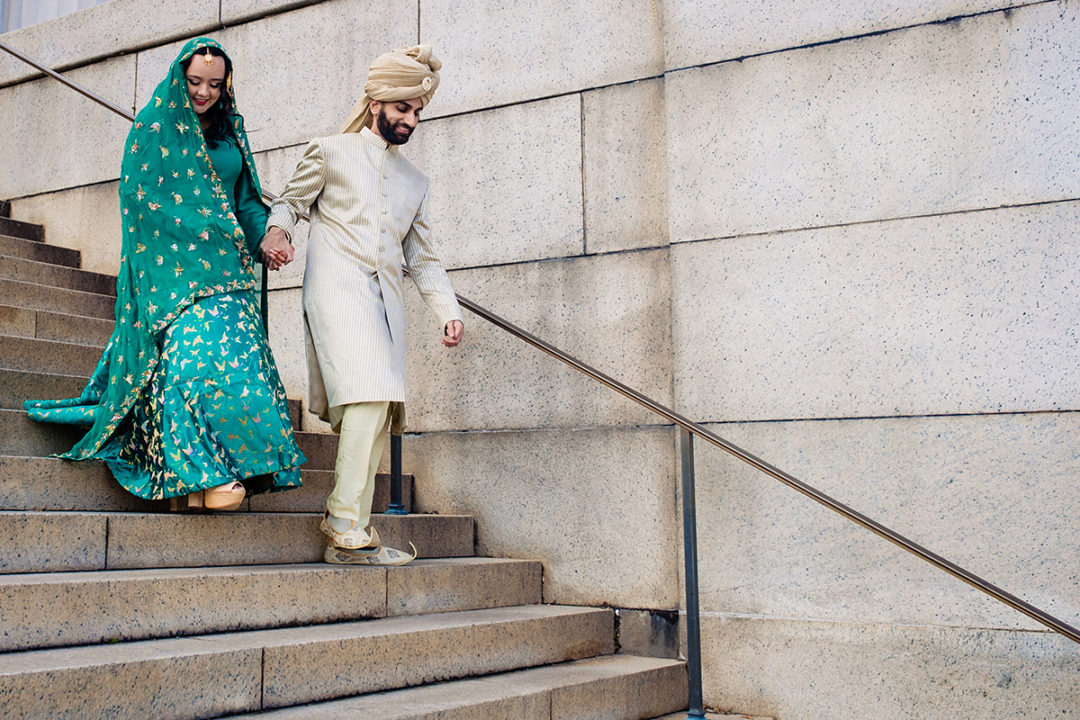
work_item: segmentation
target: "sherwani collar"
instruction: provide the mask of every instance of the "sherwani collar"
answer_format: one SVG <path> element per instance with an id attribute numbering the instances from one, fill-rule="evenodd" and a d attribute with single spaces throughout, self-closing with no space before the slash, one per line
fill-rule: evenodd
<path id="1" fill-rule="evenodd" d="M 363 127 L 359 134 L 362 139 L 382 150 L 386 150 L 396 155 L 399 151 L 399 146 L 387 142 L 374 133 L 369 127 Z"/>

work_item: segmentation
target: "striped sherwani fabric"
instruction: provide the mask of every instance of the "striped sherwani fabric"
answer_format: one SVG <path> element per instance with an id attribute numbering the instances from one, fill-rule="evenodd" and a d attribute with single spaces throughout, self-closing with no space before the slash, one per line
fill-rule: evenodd
<path id="1" fill-rule="evenodd" d="M 432 246 L 426 208 L 428 179 L 398 151 L 365 127 L 361 132 L 313 139 L 280 197 L 272 204 L 267 226 L 279 226 L 291 236 L 302 210 L 312 209 L 303 291 L 303 304 L 309 374 L 309 409 L 327 420 L 329 408 L 358 402 L 387 401 L 393 403 L 395 432 L 404 428 L 405 374 L 405 309 L 402 262 L 407 262 L 419 292 L 442 326 L 463 316 L 448 278 Z"/>

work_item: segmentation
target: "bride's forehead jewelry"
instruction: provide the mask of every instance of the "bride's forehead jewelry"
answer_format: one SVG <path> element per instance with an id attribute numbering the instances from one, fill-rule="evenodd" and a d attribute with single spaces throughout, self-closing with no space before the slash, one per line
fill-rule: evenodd
<path id="1" fill-rule="evenodd" d="M 206 46 L 205 53 L 202 58 L 203 63 L 208 66 L 213 64 L 214 60 L 214 56 L 210 52 L 209 46 Z"/>

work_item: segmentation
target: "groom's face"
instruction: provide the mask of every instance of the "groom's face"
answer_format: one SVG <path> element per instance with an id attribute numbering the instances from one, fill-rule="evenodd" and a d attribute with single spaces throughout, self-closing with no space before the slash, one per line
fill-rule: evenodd
<path id="1" fill-rule="evenodd" d="M 382 138 L 389 143 L 397 145 L 405 144 L 409 139 L 418 122 L 423 105 L 420 99 L 415 99 L 380 103 L 375 115 L 375 120 L 378 131 Z"/>

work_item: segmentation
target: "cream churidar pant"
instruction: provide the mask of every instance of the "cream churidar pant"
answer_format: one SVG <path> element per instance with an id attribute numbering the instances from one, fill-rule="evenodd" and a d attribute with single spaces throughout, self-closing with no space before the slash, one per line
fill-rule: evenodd
<path id="1" fill-rule="evenodd" d="M 340 425 L 338 449 L 335 471 L 335 486 L 327 501 L 327 510 L 334 516 L 355 521 L 359 528 L 366 528 L 370 521 L 376 474 L 390 427 L 390 402 L 363 402 L 329 408 L 331 423 L 336 427 Z"/>

